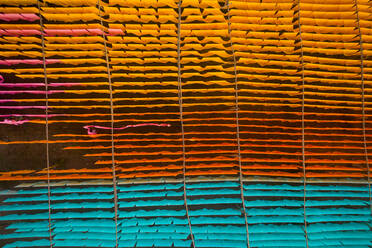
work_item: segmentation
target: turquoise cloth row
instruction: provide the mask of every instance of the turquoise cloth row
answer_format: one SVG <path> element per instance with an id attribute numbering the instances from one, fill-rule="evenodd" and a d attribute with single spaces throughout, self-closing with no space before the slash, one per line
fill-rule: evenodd
<path id="1" fill-rule="evenodd" d="M 117 226 L 119 247 L 190 247 L 190 231 L 183 199 L 183 184 L 176 183 L 158 184 L 118 185 L 118 219 Z M 372 220 L 369 210 L 369 185 L 319 185 L 311 184 L 306 186 L 306 216 L 309 247 L 370 247 L 372 240 L 371 226 Z M 113 247 L 115 240 L 114 204 L 112 186 L 96 186 L 51 187 L 51 228 L 54 247 Z M 305 247 L 303 184 L 244 183 L 244 191 L 247 219 L 249 226 L 249 238 L 251 247 Z M 200 183 L 187 184 L 187 199 L 192 230 L 195 238 L 196 247 L 246 247 L 247 237 L 240 193 L 240 184 L 236 182 L 204 182 Z M 46 188 L 17 188 L 10 191 L 2 191 L 3 199 L 0 221 L 6 229 L 6 234 L 1 235 L 0 239 L 8 243 L 3 247 L 49 247 L 48 198 Z"/>

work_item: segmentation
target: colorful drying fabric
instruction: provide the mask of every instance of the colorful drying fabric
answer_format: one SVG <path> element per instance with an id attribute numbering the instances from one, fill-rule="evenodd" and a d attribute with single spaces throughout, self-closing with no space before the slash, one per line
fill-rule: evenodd
<path id="1" fill-rule="evenodd" d="M 372 247 L 371 216 L 370 155 L 372 140 L 372 16 L 370 0 L 363 0 L 41 0 L 0 0 L 0 247 L 329 247 Z"/>

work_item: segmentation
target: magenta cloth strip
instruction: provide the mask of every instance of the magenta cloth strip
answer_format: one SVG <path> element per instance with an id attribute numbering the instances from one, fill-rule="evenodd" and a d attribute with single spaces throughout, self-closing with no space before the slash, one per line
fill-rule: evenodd
<path id="1" fill-rule="evenodd" d="M 39 30 L 31 29 L 0 29 L 0 35 L 5 36 L 32 36 L 41 35 L 41 32 Z"/>
<path id="2" fill-rule="evenodd" d="M 42 114 L 7 114 L 5 115 L 0 115 L 0 117 L 37 117 L 44 118 L 46 117 L 45 113 L 44 115 Z M 70 116 L 67 114 L 49 114 L 51 115 L 46 115 L 49 117 L 67 116 Z"/>
<path id="3" fill-rule="evenodd" d="M 35 59 L 15 59 L 11 60 L 0 60 L 0 65 L 5 65 L 9 66 L 17 64 L 30 64 L 34 65 L 39 64 L 43 64 L 43 60 Z M 58 63 L 61 61 L 57 59 L 46 59 L 46 64 L 53 64 Z"/>
<path id="4" fill-rule="evenodd" d="M 30 121 L 31 120 L 17 120 L 5 119 L 2 121 L 0 121 L 0 124 L 17 125 L 20 125 Z"/>
<path id="5" fill-rule="evenodd" d="M 172 125 L 165 123 L 158 124 L 156 123 L 142 123 L 144 124 L 128 125 L 117 128 L 113 128 L 114 131 L 115 130 L 122 130 L 133 127 L 151 126 L 165 127 L 169 127 Z M 87 131 L 89 135 L 93 135 L 97 134 L 96 130 L 94 129 L 100 129 L 111 130 L 112 128 L 110 127 L 101 126 L 95 125 L 87 125 L 82 128 L 87 129 Z"/>
<path id="6" fill-rule="evenodd" d="M 0 99 L 0 103 L 11 102 L 16 102 L 14 100 L 10 99 Z"/>
<path id="7" fill-rule="evenodd" d="M 40 91 L 34 90 L 36 91 L 28 90 L 22 90 L 18 91 L 0 91 L 0 95 L 3 94 L 21 94 L 25 93 L 30 94 L 43 94 L 47 93 L 44 91 Z M 66 91 L 60 90 L 52 90 L 48 91 L 48 95 L 49 94 L 64 93 Z"/>
<path id="8" fill-rule="evenodd" d="M 0 20 L 9 21 L 7 22 L 13 21 L 24 20 L 32 22 L 38 20 L 39 20 L 39 16 L 35 15 L 37 14 L 30 13 L 26 14 L 12 13 L 2 13 L 4 14 L 0 14 Z"/>
<path id="9" fill-rule="evenodd" d="M 1 84 L 0 86 L 5 87 L 11 87 L 9 88 L 18 87 L 27 87 L 25 88 L 39 87 L 43 86 L 46 84 L 38 83 L 23 83 L 15 84 L 17 83 L 12 84 L 8 83 L 3 83 L 5 84 Z"/>
<path id="10" fill-rule="evenodd" d="M 120 35 L 124 35 L 124 31 L 121 29 L 115 29 L 109 28 L 108 31 L 108 35 L 111 36 Z"/>
<path id="11" fill-rule="evenodd" d="M 26 19 L 24 20 L 27 20 L 31 22 L 34 21 L 38 20 L 41 18 L 37 15 L 32 13 L 24 13 L 20 14 Z"/>
<path id="12" fill-rule="evenodd" d="M 3 83 L 5 84 L 1 84 L 0 86 L 5 87 L 11 87 L 9 88 L 16 87 L 23 87 L 28 88 L 39 87 L 43 87 L 46 85 L 43 83 L 7 83 Z M 47 85 L 49 86 L 47 87 L 67 87 L 83 85 L 79 83 L 51 83 Z"/>
<path id="13" fill-rule="evenodd" d="M 0 83 L 3 83 L 4 81 L 4 79 L 2 75 L 0 75 Z"/>
<path id="14" fill-rule="evenodd" d="M 99 29 L 44 29 L 44 36 L 73 36 L 94 35 L 101 36 L 104 32 Z M 32 36 L 41 35 L 41 34 L 40 30 L 30 29 L 0 29 L 0 35 L 5 36 Z M 120 33 L 122 33 L 118 31 L 113 31 L 119 34 Z M 110 34 L 105 34 L 108 35 Z"/>
<path id="15" fill-rule="evenodd" d="M 0 106 L 0 109 L 28 109 L 32 108 L 39 109 L 46 109 L 46 106 L 37 106 L 33 105 L 35 106 Z"/>

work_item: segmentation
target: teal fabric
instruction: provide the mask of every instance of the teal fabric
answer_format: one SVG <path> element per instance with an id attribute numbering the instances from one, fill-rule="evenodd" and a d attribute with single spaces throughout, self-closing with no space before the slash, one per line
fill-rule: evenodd
<path id="1" fill-rule="evenodd" d="M 158 183 L 154 184 L 118 185 L 118 215 L 117 226 L 119 247 L 190 247 L 191 243 L 189 222 L 187 218 L 182 183 Z M 309 247 L 314 248 L 326 247 L 359 248 L 372 246 L 372 219 L 369 209 L 368 185 L 307 184 L 305 204 Z M 54 247 L 114 247 L 116 238 L 113 188 L 109 186 L 91 186 L 51 187 L 51 224 Z M 306 248 L 304 224 L 304 198 L 303 184 L 275 183 L 268 184 L 251 182 L 243 184 L 245 209 L 249 230 L 250 247 L 291 248 Z M 196 247 L 247 247 L 247 236 L 239 182 L 220 181 L 214 182 L 186 183 L 186 197 L 191 225 L 195 240 Z M 6 234 L 0 235 L 0 239 L 6 243 L 3 247 L 49 247 L 48 196 L 46 189 L 41 187 L 29 189 L 25 188 L 2 192 L 4 199 L 1 207 L 2 215 L 0 219 L 6 230 Z"/>

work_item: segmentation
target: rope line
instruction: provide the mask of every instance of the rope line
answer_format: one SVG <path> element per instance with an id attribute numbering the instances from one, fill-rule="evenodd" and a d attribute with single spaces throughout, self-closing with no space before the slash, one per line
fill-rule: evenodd
<path id="1" fill-rule="evenodd" d="M 309 247 L 308 240 L 307 225 L 306 214 L 306 184 L 307 180 L 306 176 L 305 147 L 305 104 L 304 106 L 305 100 L 305 90 L 304 69 L 304 61 L 303 44 L 302 35 L 301 24 L 300 3 L 301 0 L 298 0 L 298 24 L 299 32 L 300 44 L 301 68 L 302 90 L 302 104 L 301 109 L 302 113 L 301 118 L 302 133 L 301 131 L 302 139 L 302 158 L 303 180 L 303 184 L 304 190 L 303 201 L 304 223 L 304 229 L 306 241 L 306 247 L 308 248 Z"/>
<path id="2" fill-rule="evenodd" d="M 186 213 L 186 215 L 188 222 L 190 233 L 192 243 L 192 247 L 195 248 L 195 242 L 193 234 L 188 208 L 186 188 L 186 157 L 185 152 L 186 154 L 185 143 L 185 138 L 183 120 L 183 110 L 182 89 L 181 66 L 180 42 L 181 36 L 181 16 L 182 12 L 181 10 L 182 0 L 179 0 L 178 5 L 178 15 L 177 38 L 177 55 L 178 77 L 178 96 L 180 112 L 181 133 L 182 139 L 182 152 L 183 174 L 183 187 L 184 195 L 183 193 Z"/>
<path id="3" fill-rule="evenodd" d="M 236 129 L 236 133 L 238 153 L 239 173 L 240 191 L 242 203 L 244 218 L 245 222 L 246 230 L 247 247 L 250 248 L 249 230 L 248 223 L 246 208 L 244 195 L 243 178 L 242 172 L 241 151 L 240 137 L 239 114 L 239 101 L 238 84 L 237 67 L 236 56 L 233 43 L 232 41 L 231 30 L 230 4 L 229 0 L 226 0 L 227 11 L 228 21 L 228 30 L 230 41 L 230 45 L 232 50 L 234 65 L 234 70 L 235 92 L 235 111 Z"/>
<path id="4" fill-rule="evenodd" d="M 117 248 L 118 246 L 118 215 L 117 217 L 118 208 L 117 189 L 116 184 L 117 186 L 116 177 L 116 173 L 115 154 L 114 156 L 115 151 L 114 134 L 114 120 L 113 99 L 112 84 L 110 68 L 108 53 L 107 49 L 106 36 L 104 28 L 103 23 L 101 12 L 101 7 L 100 0 L 98 0 L 97 3 L 99 11 L 100 22 L 102 30 L 102 35 L 104 43 L 105 55 L 107 71 L 109 85 L 110 97 L 110 105 L 111 127 L 111 151 L 112 157 L 111 155 L 112 163 L 112 173 L 114 194 L 114 198 L 115 226 L 115 247 Z"/>
<path id="5" fill-rule="evenodd" d="M 51 223 L 51 201 L 50 180 L 50 168 L 49 147 L 49 133 L 48 112 L 48 83 L 46 67 L 45 43 L 43 23 L 40 4 L 40 0 L 38 0 L 37 3 L 40 23 L 41 39 L 42 46 L 43 68 L 44 75 L 45 93 L 46 106 L 45 111 L 45 123 L 46 145 L 46 153 L 47 173 L 47 177 L 48 199 L 48 223 L 49 235 L 50 247 L 52 248 L 53 246 L 53 241 Z"/>
<path id="6" fill-rule="evenodd" d="M 362 32 L 361 33 L 360 22 L 358 4 L 358 0 L 354 0 L 356 10 L 357 24 L 358 31 L 359 35 L 360 55 L 361 66 L 360 64 L 361 71 L 361 79 L 362 109 L 362 123 L 363 141 L 364 151 L 367 168 L 368 183 L 369 191 L 369 195 L 370 209 L 372 215 L 372 198 L 371 193 L 370 172 L 370 168 L 369 164 L 368 151 L 366 133 L 366 126 L 365 121 L 366 123 L 365 110 L 365 94 L 364 73 L 364 60 Z"/>

